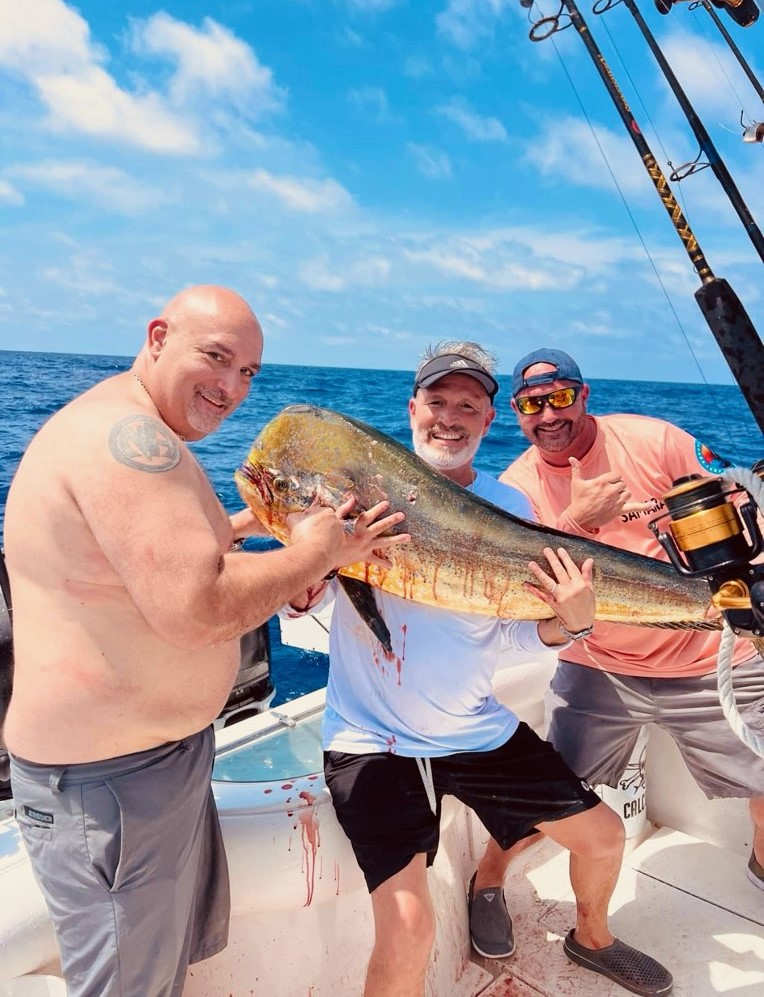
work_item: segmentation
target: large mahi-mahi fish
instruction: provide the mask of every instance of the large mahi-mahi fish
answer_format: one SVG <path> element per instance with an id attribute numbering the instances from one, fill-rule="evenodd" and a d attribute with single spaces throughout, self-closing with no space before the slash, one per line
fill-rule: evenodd
<path id="1" fill-rule="evenodd" d="M 553 615 L 547 606 L 523 588 L 523 581 L 535 581 L 526 566 L 531 559 L 544 564 L 543 547 L 564 546 L 579 566 L 587 556 L 595 559 L 596 619 L 611 622 L 684 629 L 716 629 L 721 623 L 705 619 L 711 596 L 706 582 L 680 576 L 669 564 L 523 520 L 501 510 L 445 478 L 398 442 L 369 426 L 338 412 L 306 405 L 293 405 L 280 412 L 262 431 L 235 477 L 243 498 L 268 530 L 281 541 L 287 542 L 286 515 L 307 508 L 314 500 L 335 508 L 352 493 L 359 513 L 386 497 L 393 511 L 405 511 L 406 519 L 397 529 L 411 534 L 412 542 L 386 550 L 391 569 L 363 563 L 343 568 L 340 574 L 413 601 L 457 611 L 520 619 L 539 619 Z"/>

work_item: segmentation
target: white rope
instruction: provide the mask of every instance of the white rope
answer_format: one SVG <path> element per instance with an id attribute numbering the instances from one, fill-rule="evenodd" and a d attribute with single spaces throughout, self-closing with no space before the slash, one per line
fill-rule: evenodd
<path id="1" fill-rule="evenodd" d="M 437 817 L 437 805 L 431 766 L 431 761 L 429 757 L 421 758 L 416 756 L 415 760 L 417 764 L 426 793 L 431 810 Z"/>
<path id="2" fill-rule="evenodd" d="M 756 734 L 752 727 L 745 723 L 736 705 L 732 681 L 732 656 L 734 643 L 736 638 L 734 632 L 725 619 L 722 633 L 717 664 L 717 684 L 723 713 L 736 735 L 753 751 L 760 756 L 764 756 L 764 735 Z M 723 472 L 721 476 L 726 481 L 743 486 L 751 495 L 759 507 L 764 510 L 764 480 L 747 468 L 731 468 Z"/>

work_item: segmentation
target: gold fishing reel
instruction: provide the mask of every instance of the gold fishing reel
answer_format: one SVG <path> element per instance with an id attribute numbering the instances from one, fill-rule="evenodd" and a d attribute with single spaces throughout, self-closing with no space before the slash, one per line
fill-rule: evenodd
<path id="1" fill-rule="evenodd" d="M 739 487 L 727 487 L 721 478 L 693 474 L 677 479 L 663 498 L 667 512 L 648 523 L 675 568 L 681 575 L 706 578 L 712 590 L 712 603 L 723 612 L 736 632 L 760 637 L 764 631 L 764 566 L 752 563 L 764 548 L 764 539 L 757 523 L 757 504 L 750 495 Z M 753 470 L 762 477 L 764 468 L 758 466 Z M 668 528 L 659 526 L 668 518 Z"/>
<path id="2" fill-rule="evenodd" d="M 747 563 L 751 555 L 750 546 L 744 533 L 741 515 L 728 492 L 724 490 L 722 478 L 689 475 L 674 482 L 673 486 L 663 497 L 670 519 L 669 527 L 677 548 L 683 553 L 687 563 L 694 572 L 701 572 L 706 568 L 717 567 L 722 563 L 743 561 Z"/>

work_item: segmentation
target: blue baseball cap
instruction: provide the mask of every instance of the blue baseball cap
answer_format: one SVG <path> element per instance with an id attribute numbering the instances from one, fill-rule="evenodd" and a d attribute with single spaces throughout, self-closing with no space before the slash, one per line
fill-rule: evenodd
<path id="1" fill-rule="evenodd" d="M 540 348 L 523 357 L 514 368 L 512 386 L 512 397 L 517 396 L 522 389 L 550 383 L 557 380 L 565 380 L 583 384 L 584 382 L 579 367 L 573 358 L 563 351 L 551 348 Z M 529 378 L 524 377 L 525 371 L 532 366 L 540 363 L 544 363 L 554 366 L 551 371 L 534 375 Z"/>

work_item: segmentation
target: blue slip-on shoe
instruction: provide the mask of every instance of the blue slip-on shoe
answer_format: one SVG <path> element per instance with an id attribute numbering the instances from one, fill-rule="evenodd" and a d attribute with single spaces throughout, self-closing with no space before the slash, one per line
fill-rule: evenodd
<path id="1" fill-rule="evenodd" d="M 508 958 L 514 953 L 515 948 L 512 921 L 507 909 L 503 889 L 497 886 L 474 892 L 475 873 L 471 879 L 468 892 L 468 910 L 470 937 L 473 948 L 482 956 L 493 959 Z"/>
<path id="2" fill-rule="evenodd" d="M 761 890 L 764 890 L 764 868 L 756 859 L 753 849 L 748 864 L 747 875 L 750 881 Z"/>
<path id="3" fill-rule="evenodd" d="M 648 997 L 658 997 L 669 993 L 673 986 L 673 978 L 670 972 L 654 959 L 616 938 L 609 946 L 599 949 L 589 949 L 575 942 L 572 929 L 566 936 L 563 947 L 566 955 L 572 961 L 586 968 L 603 975 L 631 992 Z"/>

